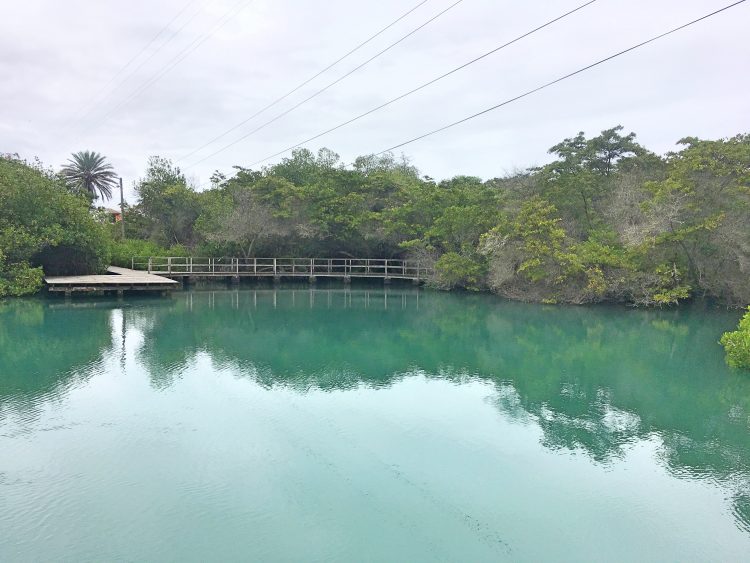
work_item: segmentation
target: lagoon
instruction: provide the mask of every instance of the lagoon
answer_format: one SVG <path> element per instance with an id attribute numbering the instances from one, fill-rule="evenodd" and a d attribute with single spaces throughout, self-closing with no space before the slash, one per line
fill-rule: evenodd
<path id="1" fill-rule="evenodd" d="M 12 300 L 0 304 L 0 560 L 5 561 L 666 561 L 741 561 L 750 553 L 750 375 L 726 368 L 718 338 L 736 325 L 739 315 L 700 303 L 679 309 L 642 310 L 620 307 L 559 307 L 507 302 L 491 296 L 433 292 L 407 287 L 297 285 L 285 288 L 192 289 L 165 298 Z"/>

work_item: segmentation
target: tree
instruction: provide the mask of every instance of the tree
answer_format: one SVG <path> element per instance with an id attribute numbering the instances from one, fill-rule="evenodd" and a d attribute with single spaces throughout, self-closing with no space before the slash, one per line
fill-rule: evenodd
<path id="1" fill-rule="evenodd" d="M 258 170 L 236 166 L 233 176 L 212 175 L 212 189 L 199 192 L 187 182 L 183 172 L 166 158 L 151 157 L 144 177 L 136 185 L 139 202 L 129 210 L 126 235 L 162 247 L 179 246 L 172 254 L 184 252 L 220 255 L 330 256 L 412 258 L 435 268 L 434 284 L 444 287 L 488 288 L 510 298 L 577 303 L 612 301 L 646 306 L 669 305 L 694 296 L 709 296 L 735 307 L 750 303 L 750 134 L 712 141 L 685 138 L 679 151 L 662 156 L 650 152 L 636 142 L 636 136 L 617 125 L 589 138 L 582 131 L 550 148 L 554 161 L 542 167 L 517 171 L 507 176 L 488 180 L 466 175 L 438 181 L 420 173 L 402 154 L 362 155 L 347 167 L 331 149 L 298 149 L 278 163 Z M 140 247 L 134 244 L 120 248 L 118 260 Z M 7 265 L 16 259 L 4 248 Z"/>
<path id="2" fill-rule="evenodd" d="M 0 157 L 0 296 L 32 294 L 41 287 L 43 273 L 50 275 L 82 274 L 96 272 L 104 266 L 108 258 L 108 237 L 104 226 L 95 222 L 89 210 L 89 203 L 86 199 L 68 192 L 58 177 L 18 159 Z"/>
<path id="3" fill-rule="evenodd" d="M 62 173 L 70 189 L 75 192 L 87 194 L 93 199 L 100 197 L 104 199 L 110 199 L 116 183 L 117 176 L 112 166 L 106 162 L 105 157 L 98 153 L 91 151 L 81 151 L 73 154 L 66 165 L 62 169 Z"/>
<path id="4" fill-rule="evenodd" d="M 597 204 L 612 190 L 613 184 L 611 180 L 621 160 L 645 153 L 644 149 L 635 142 L 635 134 L 621 135 L 622 125 L 602 131 L 599 136 L 587 140 L 583 132 L 579 132 L 575 137 L 566 139 L 549 149 L 549 152 L 558 156 L 557 160 L 539 169 L 543 197 L 555 205 L 568 220 L 568 228 L 575 228 L 585 234 L 597 226 L 600 218 L 597 214 Z"/>
<path id="5" fill-rule="evenodd" d="M 750 135 L 739 135 L 733 138 L 710 141 L 688 138 L 682 140 L 683 150 L 667 155 L 668 169 L 665 179 L 645 184 L 652 197 L 642 204 L 650 225 L 651 257 L 662 262 L 672 263 L 686 274 L 688 281 L 694 288 L 734 305 L 742 305 L 750 302 L 750 214 Z"/>
<path id="6" fill-rule="evenodd" d="M 143 215 L 145 232 L 140 235 L 159 244 L 168 246 L 176 244 L 190 246 L 195 242 L 194 225 L 200 213 L 199 195 L 189 186 L 179 167 L 174 166 L 170 160 L 155 155 L 149 158 L 145 177 L 139 180 L 135 187 L 139 200 L 137 213 Z"/>
<path id="7" fill-rule="evenodd" d="M 283 218 L 275 216 L 272 207 L 260 201 L 258 197 L 247 188 L 235 190 L 230 201 L 218 201 L 213 211 L 219 214 L 210 223 L 213 228 L 206 233 L 207 240 L 219 243 L 233 243 L 238 249 L 244 258 L 253 257 L 257 241 L 283 237 L 291 233 Z M 202 217 L 203 223 L 207 223 L 207 217 Z"/>

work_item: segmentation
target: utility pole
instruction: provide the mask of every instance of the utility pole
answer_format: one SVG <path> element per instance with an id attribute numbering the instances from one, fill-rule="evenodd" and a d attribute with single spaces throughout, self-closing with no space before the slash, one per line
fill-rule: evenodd
<path id="1" fill-rule="evenodd" d="M 119 178 L 119 183 L 121 199 L 121 219 L 120 221 L 121 225 L 121 229 L 122 239 L 125 239 L 125 213 L 124 205 L 125 205 L 124 201 L 123 182 L 122 177 Z"/>

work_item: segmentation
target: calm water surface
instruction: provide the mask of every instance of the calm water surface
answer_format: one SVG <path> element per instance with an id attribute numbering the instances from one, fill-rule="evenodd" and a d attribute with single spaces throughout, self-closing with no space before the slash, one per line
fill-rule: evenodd
<path id="1" fill-rule="evenodd" d="M 750 557 L 750 375 L 726 369 L 717 340 L 740 316 L 699 306 L 677 311 L 550 307 L 504 302 L 491 297 L 419 292 L 410 288 L 332 289 L 195 290 L 164 298 L 109 301 L 16 300 L 0 304 L 0 561 L 560 561 L 748 561 Z"/>

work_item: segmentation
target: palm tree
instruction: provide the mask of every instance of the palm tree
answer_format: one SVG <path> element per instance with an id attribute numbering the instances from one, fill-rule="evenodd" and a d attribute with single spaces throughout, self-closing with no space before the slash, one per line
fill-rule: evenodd
<path id="1" fill-rule="evenodd" d="M 95 199 L 98 195 L 103 199 L 111 199 L 117 176 L 112 166 L 105 161 L 105 157 L 93 151 L 81 151 L 73 154 L 66 165 L 62 169 L 62 173 L 69 187 L 74 190 L 89 194 Z"/>

